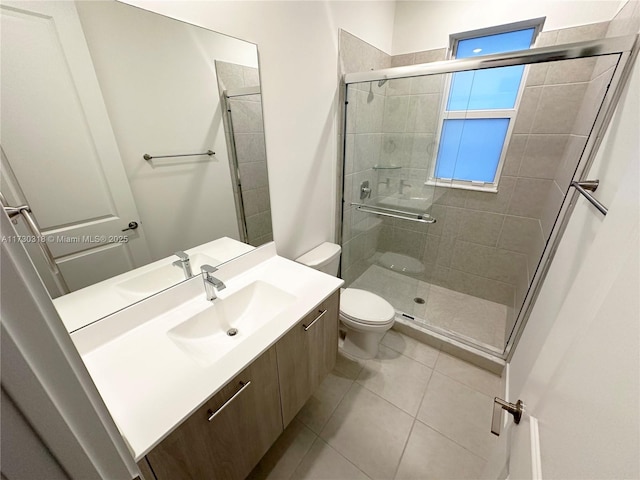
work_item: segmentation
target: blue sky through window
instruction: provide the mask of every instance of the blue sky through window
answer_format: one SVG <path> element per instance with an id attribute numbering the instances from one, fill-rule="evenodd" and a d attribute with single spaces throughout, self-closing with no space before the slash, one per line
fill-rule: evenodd
<path id="1" fill-rule="evenodd" d="M 510 118 L 479 118 L 477 113 L 474 118 L 443 120 L 440 142 L 435 170 L 435 178 L 442 178 L 490 183 L 495 182 L 497 169 L 506 139 Z M 514 66 L 453 73 L 446 110 L 450 112 L 493 110 L 513 110 L 515 106 L 525 66 Z M 530 48 L 536 28 L 527 29 L 465 39 L 457 41 L 456 58 L 466 58 L 526 49 Z"/>
<path id="2" fill-rule="evenodd" d="M 509 118 L 493 118 L 489 119 L 465 119 L 445 120 L 442 130 L 441 139 L 435 173 L 437 178 L 449 178 L 458 180 L 479 181 L 490 183 L 494 181 L 509 123 Z"/>

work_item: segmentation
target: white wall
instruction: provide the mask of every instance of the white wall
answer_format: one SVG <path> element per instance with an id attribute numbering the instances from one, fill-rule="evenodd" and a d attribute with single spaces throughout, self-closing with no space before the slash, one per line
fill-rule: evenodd
<path id="1" fill-rule="evenodd" d="M 78 11 L 132 192 L 139 212 L 153 261 L 223 236 L 239 239 L 238 226 L 214 62 L 218 60 L 257 67 L 258 59 L 256 45 L 164 17 L 141 9 L 115 2 L 77 2 Z M 216 156 L 185 157 L 147 162 L 142 158 L 142 154 L 161 155 L 202 152 L 210 149 L 215 150 Z"/>
<path id="2" fill-rule="evenodd" d="M 334 235 L 337 107 L 338 29 L 343 28 L 385 51 L 391 50 L 395 2 L 362 1 L 346 2 L 318 1 L 273 2 L 227 1 L 160 1 L 126 0 L 129 3 L 256 43 L 259 49 L 269 175 L 271 194 L 274 237 L 280 255 L 294 258 L 320 243 L 332 239 Z"/>
<path id="3" fill-rule="evenodd" d="M 442 0 L 438 1 L 397 1 L 393 35 L 392 55 L 448 47 L 450 34 L 528 19 L 546 16 L 544 31 L 612 20 L 623 2 L 616 0 L 584 1 L 549 1 L 545 0 L 525 1 L 502 0 L 464 1 Z"/>

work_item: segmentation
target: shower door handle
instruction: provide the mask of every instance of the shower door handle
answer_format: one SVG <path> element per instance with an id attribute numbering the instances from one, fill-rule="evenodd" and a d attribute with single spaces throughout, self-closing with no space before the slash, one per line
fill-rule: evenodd
<path id="1" fill-rule="evenodd" d="M 500 436 L 501 427 L 502 411 L 503 409 L 514 416 L 514 423 L 519 424 L 524 412 L 525 406 L 521 399 L 514 404 L 506 401 L 497 397 L 494 398 L 493 412 L 491 426 L 491 433 L 497 436 Z"/>

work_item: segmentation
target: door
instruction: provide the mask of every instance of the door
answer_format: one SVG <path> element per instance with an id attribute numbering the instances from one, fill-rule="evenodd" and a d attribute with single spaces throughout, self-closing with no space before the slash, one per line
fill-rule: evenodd
<path id="1" fill-rule="evenodd" d="M 278 371 L 281 396 L 283 425 L 286 428 L 327 375 L 333 370 L 337 356 L 338 338 L 339 292 L 338 291 L 311 311 L 312 312 L 294 326 L 276 345 L 278 361 Z"/>
<path id="2" fill-rule="evenodd" d="M 3 164 L 3 192 L 11 204 L 28 204 L 70 289 L 75 290 L 149 262 L 150 256 L 141 223 L 121 160 L 74 2 L 26 2 L 4 2 L 0 9 L 2 32 L 2 122 L 1 137 Z M 137 223 L 137 229 L 124 231 L 131 222 Z"/>
<path id="3" fill-rule="evenodd" d="M 522 368 L 535 346 L 535 332 L 525 330 L 510 366 L 509 389 L 512 402 L 521 397 L 526 406 L 522 422 L 517 426 L 508 418 L 509 428 L 501 435 L 503 450 L 496 453 L 489 466 L 488 478 L 503 478 L 507 472 L 510 479 L 531 478 L 640 478 L 640 440 L 638 399 L 640 395 L 640 307 L 639 303 L 640 279 L 640 225 L 638 144 L 633 134 L 638 124 L 638 93 L 636 88 L 630 88 L 621 109 L 632 114 L 613 120 L 618 130 L 612 148 L 602 157 L 607 166 L 592 167 L 591 171 L 622 172 L 620 186 L 611 197 L 608 216 L 603 217 L 581 197 L 565 234 L 581 240 L 571 247 L 581 250 L 590 229 L 582 217 L 575 223 L 575 214 L 596 216 L 596 232 L 584 255 L 575 255 L 574 260 L 579 267 L 571 286 L 558 309 L 556 318 L 530 368 Z M 519 378 L 513 372 L 526 372 L 525 378 Z M 602 199 L 607 191 L 595 193 Z M 637 86 L 638 69 L 636 65 L 635 80 Z M 544 289 L 535 308 L 543 298 Z"/>
<path id="4" fill-rule="evenodd" d="M 283 430 L 280 412 L 276 350 L 272 347 L 241 372 L 148 453 L 146 457 L 157 480 L 201 479 L 245 479 Z"/>

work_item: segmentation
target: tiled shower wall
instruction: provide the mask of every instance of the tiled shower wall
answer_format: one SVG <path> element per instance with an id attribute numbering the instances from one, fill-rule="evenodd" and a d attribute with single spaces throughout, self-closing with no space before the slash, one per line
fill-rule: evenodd
<path id="1" fill-rule="evenodd" d="M 262 111 L 261 94 L 230 98 L 230 103 L 232 111 L 233 128 L 238 166 L 240 172 L 242 197 L 249 243 L 254 246 L 258 246 L 273 240 L 265 142 Z M 240 88 L 260 85 L 258 69 L 226 62 L 216 61 L 216 69 L 221 92 L 226 89 Z M 231 140 L 228 136 L 228 129 L 226 129 L 228 145 Z"/>
<path id="2" fill-rule="evenodd" d="M 423 164 L 433 150 L 443 84 L 439 77 L 393 80 L 379 87 L 377 83 L 350 88 L 346 145 L 343 278 L 350 284 L 368 265 L 367 259 L 375 252 L 394 251 L 420 259 L 427 267 L 422 280 L 510 306 L 519 308 L 585 143 L 594 116 L 593 105 L 599 104 L 598 88 L 611 72 L 602 72 L 606 66 L 592 58 L 531 66 L 497 193 L 480 192 L 423 185 L 430 166 Z M 403 191 L 411 196 L 434 196 L 431 213 L 439 222 L 430 225 L 363 214 L 349 207 L 350 201 L 359 201 L 358 191 L 362 181 L 368 180 L 373 191 L 372 197 L 397 194 L 401 177 L 409 186 Z M 546 32 L 539 36 L 537 46 L 543 46 L 601 38 L 605 35 L 609 22 Z M 445 59 L 446 49 L 441 49 L 391 57 L 393 67 Z M 372 167 L 392 164 L 402 169 L 382 170 Z M 512 311 L 506 329 L 510 331 L 517 312 Z"/>
<path id="3" fill-rule="evenodd" d="M 354 193 L 354 185 L 362 178 L 373 178 L 373 165 L 366 162 L 355 162 L 355 136 L 367 137 L 381 134 L 384 109 L 384 89 L 372 86 L 371 91 L 355 90 L 350 88 L 348 102 L 351 107 L 360 105 L 363 118 L 356 127 L 356 115 L 348 115 L 347 136 L 344 169 L 344 190 L 341 277 L 350 283 L 368 268 L 366 260 L 378 250 L 377 237 L 379 217 L 359 212 L 350 206 L 351 202 L 359 202 L 359 195 Z M 340 54 L 340 70 L 342 74 L 387 68 L 391 66 L 391 56 L 372 46 L 343 30 L 340 30 L 339 44 Z M 338 151 L 342 152 L 343 138 L 339 135 L 339 146 Z M 361 149 L 367 144 L 366 139 L 358 142 Z M 339 103 L 344 106 L 344 100 Z M 342 164 L 341 157 L 338 162 Z"/>

